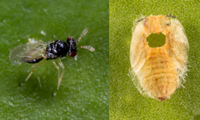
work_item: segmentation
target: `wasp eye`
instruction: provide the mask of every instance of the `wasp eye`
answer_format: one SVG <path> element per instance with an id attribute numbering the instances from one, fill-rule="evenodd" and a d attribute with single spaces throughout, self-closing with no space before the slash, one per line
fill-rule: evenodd
<path id="1" fill-rule="evenodd" d="M 76 40 L 72 37 L 67 37 L 67 41 L 66 39 L 67 42 L 71 40 L 75 41 Z"/>
<path id="2" fill-rule="evenodd" d="M 69 55 L 70 57 L 74 57 L 77 53 L 78 52 L 70 52 Z"/>

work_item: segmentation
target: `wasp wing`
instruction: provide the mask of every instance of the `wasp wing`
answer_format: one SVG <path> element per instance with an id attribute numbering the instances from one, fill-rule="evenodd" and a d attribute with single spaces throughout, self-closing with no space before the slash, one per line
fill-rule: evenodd
<path id="1" fill-rule="evenodd" d="M 37 42 L 31 43 L 31 42 L 29 43 L 20 45 L 16 47 L 12 50 L 11 51 L 9 55 L 9 59 L 12 64 L 21 64 L 22 62 L 26 62 L 31 63 L 31 61 L 38 60 L 42 60 L 44 58 L 45 54 L 46 44 L 45 44 L 42 42 Z M 33 61 L 32 63 L 34 63 Z"/>

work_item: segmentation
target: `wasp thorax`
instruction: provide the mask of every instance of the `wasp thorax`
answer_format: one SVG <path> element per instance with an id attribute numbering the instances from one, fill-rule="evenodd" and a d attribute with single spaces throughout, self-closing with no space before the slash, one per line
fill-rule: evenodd
<path id="1" fill-rule="evenodd" d="M 67 44 L 63 41 L 59 40 L 55 40 L 55 41 L 49 44 L 46 49 L 46 57 L 47 61 L 49 59 L 55 59 L 59 57 L 65 57 L 67 53 L 69 48 L 68 48 Z"/>
<path id="2" fill-rule="evenodd" d="M 152 33 L 159 33 L 161 32 L 166 35 L 167 31 L 166 33 L 168 27 L 170 24 L 170 23 L 169 19 L 165 16 L 149 16 L 144 22 L 144 27 L 147 32 Z"/>

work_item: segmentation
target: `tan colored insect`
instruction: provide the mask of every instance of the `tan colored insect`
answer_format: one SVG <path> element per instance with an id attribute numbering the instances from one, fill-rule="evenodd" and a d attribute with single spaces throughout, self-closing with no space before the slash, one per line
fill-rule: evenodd
<path id="1" fill-rule="evenodd" d="M 134 83 L 141 93 L 153 98 L 159 99 L 161 101 L 165 100 L 171 96 L 175 91 L 178 87 L 182 85 L 185 80 L 186 73 L 187 69 L 187 63 L 189 44 L 186 35 L 185 35 L 183 26 L 181 24 L 174 16 L 170 15 L 163 16 L 163 15 L 157 16 L 150 16 L 140 19 L 133 33 L 132 38 L 130 49 L 130 60 L 132 71 L 138 79 L 133 79 Z M 161 33 L 165 35 L 165 43 L 163 46 L 154 48 L 149 46 L 146 39 L 151 33 L 157 34 Z"/>

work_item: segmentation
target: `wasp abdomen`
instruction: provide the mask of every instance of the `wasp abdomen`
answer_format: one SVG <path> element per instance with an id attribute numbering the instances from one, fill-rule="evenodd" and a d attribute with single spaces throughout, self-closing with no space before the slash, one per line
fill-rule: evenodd
<path id="1" fill-rule="evenodd" d="M 27 57 L 23 57 L 25 58 L 22 58 L 22 60 L 28 63 L 33 63 L 31 64 L 37 63 L 44 59 L 43 57 L 35 59 L 31 59 L 30 61 Z"/>

